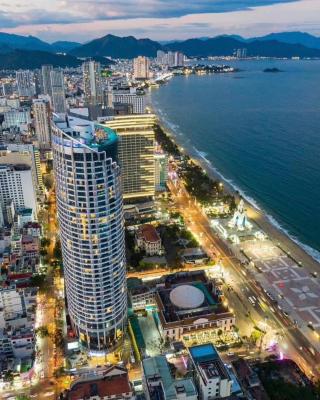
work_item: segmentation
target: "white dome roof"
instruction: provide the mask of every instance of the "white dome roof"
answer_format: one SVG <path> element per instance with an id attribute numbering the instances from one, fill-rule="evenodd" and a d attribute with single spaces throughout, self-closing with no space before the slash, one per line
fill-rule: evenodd
<path id="1" fill-rule="evenodd" d="M 189 285 L 182 285 L 173 289 L 170 293 L 170 301 L 177 307 L 185 309 L 196 308 L 202 305 L 204 301 L 204 296 L 203 292 L 199 289 L 193 286 Z"/>

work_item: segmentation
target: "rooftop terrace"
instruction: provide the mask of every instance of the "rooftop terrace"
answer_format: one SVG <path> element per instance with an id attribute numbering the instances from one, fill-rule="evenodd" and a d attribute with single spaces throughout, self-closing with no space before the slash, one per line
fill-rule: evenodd
<path id="1" fill-rule="evenodd" d="M 102 124 L 94 124 L 90 121 L 87 122 L 78 118 L 74 121 L 71 119 L 67 121 L 56 121 L 56 125 L 64 134 L 62 139 L 54 135 L 53 140 L 56 144 L 61 144 L 66 147 L 71 147 L 71 142 L 73 147 L 81 147 L 85 146 L 97 151 L 103 151 L 112 146 L 116 146 L 118 141 L 118 136 L 114 130 Z"/>
<path id="2" fill-rule="evenodd" d="M 196 367 L 199 371 L 204 380 L 204 377 L 208 380 L 215 378 L 227 379 L 229 376 L 227 370 L 214 346 L 210 343 L 202 345 L 194 346 L 189 349 L 190 354 Z"/>

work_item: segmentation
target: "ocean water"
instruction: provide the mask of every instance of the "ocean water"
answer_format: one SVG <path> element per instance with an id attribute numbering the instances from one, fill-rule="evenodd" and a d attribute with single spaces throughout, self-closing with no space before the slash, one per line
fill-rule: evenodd
<path id="1" fill-rule="evenodd" d="M 238 67 L 242 70 L 236 73 L 199 76 L 175 77 L 167 84 L 150 92 L 153 105 L 174 133 L 184 142 L 193 146 L 200 156 L 207 160 L 208 166 L 213 167 L 269 215 L 271 221 L 286 231 L 315 257 L 320 259 L 320 61 L 288 61 L 241 61 L 227 63 Z M 284 72 L 268 73 L 262 71 L 268 67 L 277 67 Z"/>

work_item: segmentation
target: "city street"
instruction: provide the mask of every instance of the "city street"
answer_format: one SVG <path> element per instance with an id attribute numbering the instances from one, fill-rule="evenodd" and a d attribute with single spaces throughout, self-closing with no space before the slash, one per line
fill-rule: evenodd
<path id="1" fill-rule="evenodd" d="M 45 293 L 38 293 L 37 300 L 36 329 L 41 326 L 47 326 L 51 336 L 42 338 L 37 335 L 37 354 L 34 367 L 35 373 L 30 385 L 29 381 L 24 383 L 18 382 L 14 382 L 12 388 L 10 386 L 7 391 L 1 393 L 2 398 L 8 398 L 22 394 L 28 395 L 32 398 L 42 400 L 52 400 L 56 398 L 65 387 L 63 378 L 57 380 L 54 376 L 54 371 L 58 368 L 64 366 L 64 360 L 62 354 L 60 354 L 53 342 L 52 336 L 54 335 L 56 328 L 57 297 L 63 293 L 63 288 L 61 279 L 49 265 L 48 268 L 47 278 L 49 285 Z M 55 195 L 52 190 L 48 197 L 49 206 L 48 213 L 48 220 L 46 236 L 50 239 L 50 244 L 48 250 L 49 261 L 53 257 L 56 240 L 57 230 L 57 225 Z"/>
<path id="2" fill-rule="evenodd" d="M 319 356 L 313 349 L 310 344 L 293 324 L 286 318 L 274 309 L 265 293 L 257 283 L 241 266 L 225 243 L 212 231 L 209 221 L 200 208 L 188 194 L 181 184 L 174 185 L 170 182 L 169 186 L 176 206 L 183 216 L 189 228 L 209 255 L 218 257 L 223 267 L 228 285 L 230 286 L 230 290 L 225 291 L 227 297 L 236 315 L 236 323 L 239 328 L 242 335 L 248 335 L 251 327 L 264 323 L 275 332 L 278 339 L 281 355 L 293 359 L 304 371 L 309 376 L 313 376 L 318 379 L 320 375 L 318 367 L 320 360 Z M 259 301 L 254 306 L 247 300 L 253 296 Z M 248 310 L 250 313 L 248 317 Z"/>

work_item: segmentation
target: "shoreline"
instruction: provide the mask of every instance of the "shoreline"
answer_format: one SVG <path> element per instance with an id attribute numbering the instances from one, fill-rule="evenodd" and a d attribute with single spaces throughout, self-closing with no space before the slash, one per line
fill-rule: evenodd
<path id="1" fill-rule="evenodd" d="M 224 185 L 226 193 L 237 197 L 241 196 L 244 200 L 248 215 L 248 218 L 253 220 L 267 235 L 272 242 L 273 242 L 298 263 L 299 263 L 311 273 L 320 269 L 320 262 L 307 251 L 304 247 L 305 245 L 317 254 L 318 250 L 298 241 L 287 232 L 277 221 L 273 216 L 268 214 L 255 203 L 255 200 L 247 197 L 240 188 L 236 188 L 229 180 L 222 175 L 206 157 L 205 153 L 196 149 L 189 140 L 183 140 L 183 135 L 177 135 L 174 130 L 155 107 L 150 94 L 151 103 L 151 107 L 154 113 L 158 118 L 160 126 L 163 130 L 178 146 L 180 151 L 190 157 L 194 162 L 202 167 L 211 179 L 216 180 L 220 180 Z"/>

